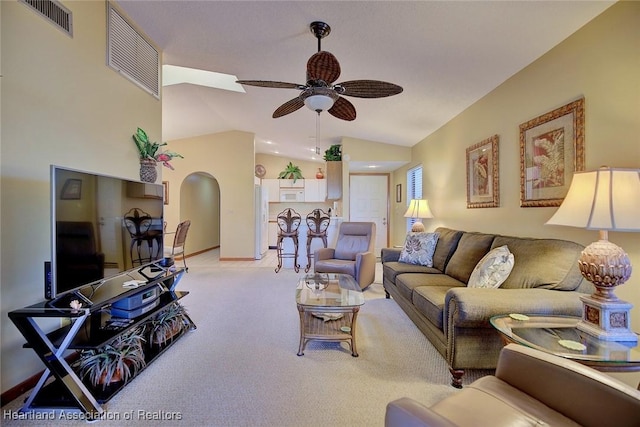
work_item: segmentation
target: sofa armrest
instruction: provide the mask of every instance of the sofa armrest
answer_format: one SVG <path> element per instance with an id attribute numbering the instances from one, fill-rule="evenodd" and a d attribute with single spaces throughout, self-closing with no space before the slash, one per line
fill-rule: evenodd
<path id="1" fill-rule="evenodd" d="M 501 352 L 495 376 L 530 396 L 580 424 L 597 426 L 610 425 L 622 426 L 636 424 L 640 410 L 640 392 L 627 385 L 620 382 L 610 376 L 573 361 L 521 345 L 509 344 Z M 579 399 L 567 399 L 567 396 L 579 396 Z"/>
<path id="2" fill-rule="evenodd" d="M 571 291 L 561 291 L 545 289 L 496 289 L 457 287 L 449 290 L 445 296 L 444 319 L 444 326 L 445 332 L 454 327 L 490 327 L 489 319 L 494 316 L 512 313 L 531 314 L 552 314 L 582 317 L 582 304 L 579 298 L 582 294 Z"/>
<path id="3" fill-rule="evenodd" d="M 402 249 L 394 248 L 382 248 L 381 251 L 381 261 L 384 265 L 385 262 L 398 262 L 399 260 Z"/>
<path id="4" fill-rule="evenodd" d="M 357 275 L 356 280 L 362 289 L 363 289 L 370 285 L 375 279 L 375 271 L 376 257 L 373 252 L 367 252 L 363 253 L 358 253 L 355 260 L 356 266 L 356 273 Z"/>
<path id="5" fill-rule="evenodd" d="M 429 426 L 438 427 L 455 427 L 455 424 L 423 405 L 414 400 L 407 397 L 404 397 L 388 403 L 386 408 L 385 419 L 385 427 L 425 427 Z"/>

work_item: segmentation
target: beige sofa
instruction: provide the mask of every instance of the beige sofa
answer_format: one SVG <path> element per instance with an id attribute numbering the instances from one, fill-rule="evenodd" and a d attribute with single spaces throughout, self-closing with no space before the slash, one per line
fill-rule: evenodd
<path id="1" fill-rule="evenodd" d="M 577 243 L 554 239 L 536 239 L 460 231 L 442 227 L 436 230 L 439 236 L 433 257 L 433 268 L 399 262 L 401 249 L 382 248 L 383 282 L 387 298 L 392 297 L 448 362 L 452 376 L 452 386 L 460 388 L 465 369 L 495 369 L 503 343 L 498 333 L 489 323 L 491 316 L 513 313 L 582 316 L 581 293 L 593 293 L 593 285 L 582 278 L 576 264 L 583 247 Z M 466 285 L 476 264 L 492 249 L 506 244 L 515 259 L 513 269 L 504 283 L 498 289 L 471 288 Z"/>
<path id="2" fill-rule="evenodd" d="M 384 422 L 386 427 L 415 427 L 422 426 L 441 427 L 464 426 L 589 426 L 597 427 L 604 426 L 629 427 L 640 425 L 640 392 L 606 375 L 578 363 L 530 348 L 509 343 L 501 352 L 495 376 L 482 377 L 463 390 L 448 397 L 428 408 L 413 400 L 405 397 L 388 403 Z"/>

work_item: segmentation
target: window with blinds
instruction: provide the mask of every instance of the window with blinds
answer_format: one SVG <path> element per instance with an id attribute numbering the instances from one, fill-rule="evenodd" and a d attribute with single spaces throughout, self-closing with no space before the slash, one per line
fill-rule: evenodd
<path id="1" fill-rule="evenodd" d="M 407 195 L 406 199 L 407 207 L 412 199 L 422 199 L 422 165 L 409 169 L 407 172 Z M 416 218 L 407 218 L 407 225 L 406 223 L 407 232 L 410 232 L 413 225 L 416 221 Z"/>
<path id="2" fill-rule="evenodd" d="M 159 51 L 122 16 L 112 5 L 108 3 L 107 25 L 108 65 L 152 95 L 159 99 L 160 87 L 160 58 Z"/>

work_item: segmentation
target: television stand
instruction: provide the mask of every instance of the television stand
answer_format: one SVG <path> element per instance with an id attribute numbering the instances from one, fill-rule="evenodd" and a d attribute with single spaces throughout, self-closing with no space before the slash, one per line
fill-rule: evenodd
<path id="1" fill-rule="evenodd" d="M 113 388 L 109 386 L 105 391 L 84 381 L 65 359 L 65 354 L 69 351 L 96 350 L 147 322 L 152 318 L 168 309 L 190 292 L 174 290 L 185 272 L 185 269 L 164 269 L 158 273 L 154 265 L 154 274 L 149 278 L 142 267 L 99 283 L 88 285 L 77 290 L 71 298 L 84 303 L 80 309 L 71 308 L 67 297 L 39 303 L 8 313 L 9 317 L 27 341 L 24 347 L 32 348 L 46 367 L 41 377 L 22 407 L 21 411 L 49 412 L 53 409 L 82 411 L 87 419 L 99 419 L 104 412 L 102 405 L 123 388 L 126 383 Z M 119 318 L 113 318 L 122 327 L 112 328 L 108 326 L 114 323 L 109 309 L 113 304 L 155 287 L 161 288 L 152 308 L 126 322 L 118 322 Z M 39 323 L 47 319 L 69 320 L 67 325 L 46 334 Z M 162 350 L 145 352 L 145 362 L 147 367 L 183 334 L 175 336 Z M 136 288 L 126 287 L 122 285 L 133 278 L 142 283 Z M 195 329 L 197 325 L 186 315 L 189 329 Z"/>

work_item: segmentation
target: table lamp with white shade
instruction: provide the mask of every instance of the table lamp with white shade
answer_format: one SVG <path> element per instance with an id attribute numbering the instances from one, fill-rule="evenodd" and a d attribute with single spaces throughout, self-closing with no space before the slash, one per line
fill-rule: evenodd
<path id="1" fill-rule="evenodd" d="M 420 219 L 426 219 L 433 218 L 433 214 L 431 212 L 428 204 L 428 200 L 420 199 L 412 199 L 407 210 L 404 215 L 404 217 L 409 218 L 415 218 L 416 220 L 412 226 L 411 232 L 424 232 L 425 228 Z"/>
<path id="2" fill-rule="evenodd" d="M 618 299 L 614 293 L 614 288 L 624 283 L 629 279 L 632 269 L 629 257 L 620 247 L 608 241 L 608 231 L 636 232 L 640 230 L 640 169 L 628 169 L 603 167 L 595 171 L 575 173 L 568 192 L 560 207 L 546 224 L 571 226 L 600 231 L 600 240 L 589 245 L 583 250 L 578 262 L 581 274 L 597 288 L 592 296 L 581 297 L 584 311 L 578 329 L 604 340 L 611 341 L 637 342 L 639 336 L 629 329 L 632 304 Z"/>

